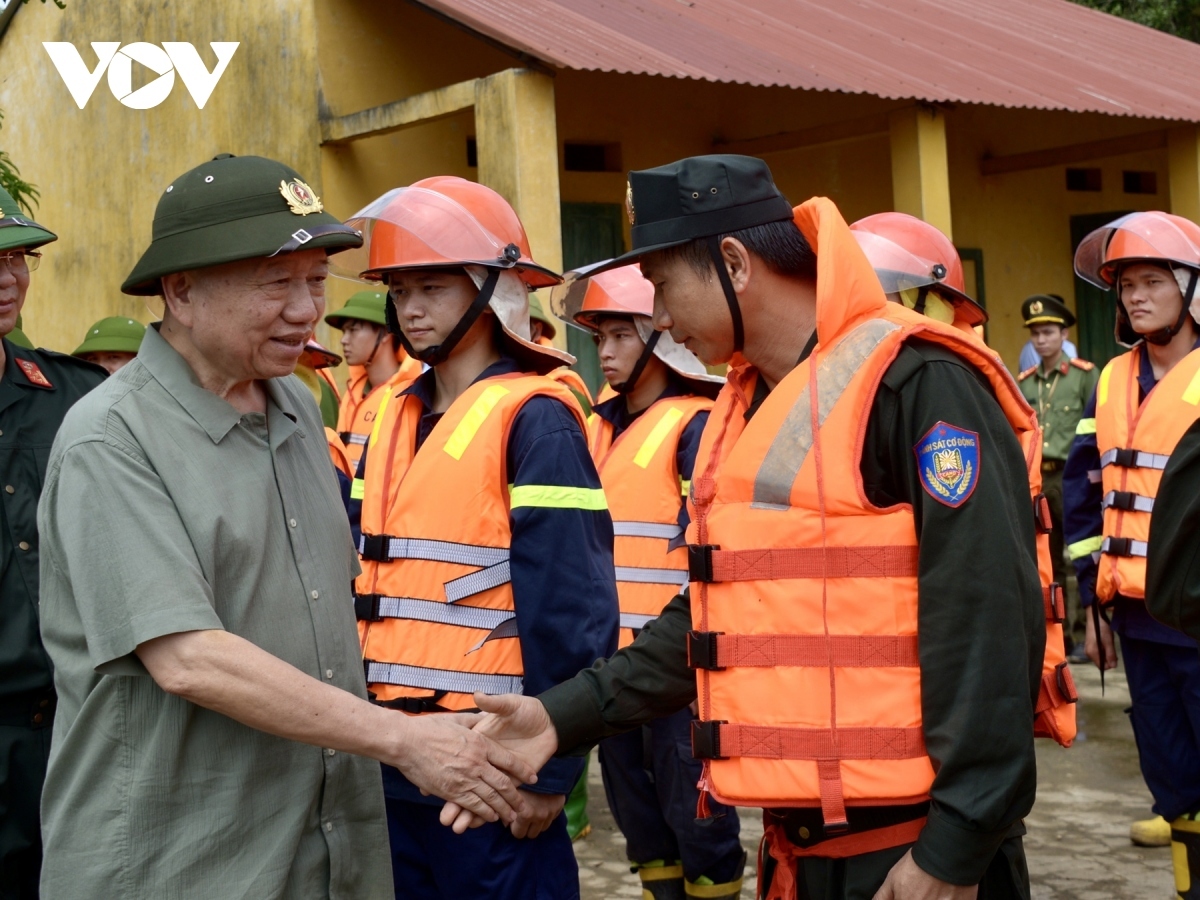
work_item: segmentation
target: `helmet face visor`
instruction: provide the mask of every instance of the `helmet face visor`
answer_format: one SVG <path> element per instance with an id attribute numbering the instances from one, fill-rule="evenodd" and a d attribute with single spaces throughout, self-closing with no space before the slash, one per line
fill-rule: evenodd
<path id="1" fill-rule="evenodd" d="M 502 268 L 512 268 L 520 257 L 519 249 L 488 231 L 466 208 L 447 196 L 425 188 L 407 187 L 389 191 L 348 219 L 346 223 L 363 232 L 364 245 L 349 255 L 341 254 L 337 260 L 336 274 L 356 278 L 378 281 L 383 271 L 404 268 L 433 268 L 474 264 Z"/>
<path id="2" fill-rule="evenodd" d="M 654 309 L 654 286 L 643 277 L 639 266 L 635 264 L 605 271 L 589 278 L 582 274 L 585 270 L 569 273 L 569 280 L 551 293 L 551 306 L 562 319 L 588 326 L 593 317 L 604 314 L 652 317 Z"/>
<path id="3" fill-rule="evenodd" d="M 888 238 L 871 232 L 853 230 L 854 237 L 875 270 L 885 293 L 901 293 L 906 290 L 942 283 L 948 273 L 946 266 L 941 262 L 921 257 Z"/>
<path id="4" fill-rule="evenodd" d="M 1119 266 L 1121 262 L 1152 261 L 1180 264 L 1194 268 L 1200 267 L 1200 227 L 1181 217 L 1154 211 L 1128 214 L 1088 234 L 1076 249 L 1075 270 L 1080 277 L 1101 289 L 1108 290 L 1114 286 Z"/>

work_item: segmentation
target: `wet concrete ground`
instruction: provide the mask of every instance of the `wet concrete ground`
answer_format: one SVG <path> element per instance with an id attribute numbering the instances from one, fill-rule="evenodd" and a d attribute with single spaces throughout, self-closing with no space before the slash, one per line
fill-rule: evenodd
<path id="1" fill-rule="evenodd" d="M 1105 695 L 1101 697 L 1100 678 L 1091 665 L 1073 667 L 1081 695 L 1078 711 L 1081 735 L 1069 751 L 1045 740 L 1038 740 L 1039 795 L 1034 810 L 1027 819 L 1026 848 L 1035 900 L 1170 900 L 1174 897 L 1169 848 L 1134 848 L 1128 837 L 1129 822 L 1150 816 L 1151 799 L 1140 777 L 1131 727 L 1123 711 L 1130 702 L 1121 670 L 1107 674 Z M 597 761 L 590 766 L 590 817 L 594 828 L 590 837 L 575 844 L 583 900 L 642 896 L 636 877 L 630 873 L 624 857 L 624 842 L 607 809 Z M 742 897 L 752 900 L 756 875 L 753 864 L 762 833 L 761 814 L 756 810 L 742 810 L 742 838 L 750 859 Z"/>

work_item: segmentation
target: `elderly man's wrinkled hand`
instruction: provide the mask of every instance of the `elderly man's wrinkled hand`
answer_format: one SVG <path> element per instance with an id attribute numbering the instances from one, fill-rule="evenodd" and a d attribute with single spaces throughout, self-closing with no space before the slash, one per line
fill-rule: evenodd
<path id="1" fill-rule="evenodd" d="M 558 735 L 544 707 L 536 698 L 517 695 L 490 696 L 476 693 L 475 700 L 477 705 L 485 714 L 477 719 L 473 727 L 476 732 L 486 735 L 498 744 L 511 751 L 535 770 L 539 770 L 554 754 L 558 748 Z M 465 805 L 449 799 L 440 816 L 440 822 L 460 834 L 489 820 Z"/>
<path id="2" fill-rule="evenodd" d="M 395 766 L 423 792 L 441 797 L 478 818 L 480 823 L 500 820 L 512 826 L 526 805 L 518 786 L 536 782 L 536 769 L 510 750 L 496 743 L 470 727 L 478 717 L 462 715 L 428 715 L 406 718 L 400 738 L 400 746 L 394 760 L 383 760 Z"/>

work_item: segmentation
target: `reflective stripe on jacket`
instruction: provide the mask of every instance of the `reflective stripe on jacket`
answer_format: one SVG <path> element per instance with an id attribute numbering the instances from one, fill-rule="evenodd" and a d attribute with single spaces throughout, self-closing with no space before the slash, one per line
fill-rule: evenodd
<path id="1" fill-rule="evenodd" d="M 1111 360 L 1103 370 L 1096 391 L 1096 442 L 1100 454 L 1103 501 L 1103 531 L 1098 545 L 1099 559 L 1096 593 L 1101 602 L 1111 601 L 1116 595 L 1144 600 L 1147 544 L 1154 501 L 1169 456 L 1184 433 L 1200 416 L 1200 350 L 1193 350 L 1161 379 L 1139 404 L 1139 355 L 1147 351 L 1142 345 Z"/>
<path id="2" fill-rule="evenodd" d="M 693 396 L 674 396 L 655 401 L 613 442 L 614 425 L 595 413 L 589 421 L 589 445 L 598 470 L 613 519 L 614 537 L 614 558 L 621 617 L 620 647 L 631 644 L 635 631 L 647 625 L 687 583 L 687 553 L 678 516 L 686 491 L 677 468 L 677 446 L 685 428 L 697 414 L 711 410 L 712 400 Z"/>
<path id="3" fill-rule="evenodd" d="M 523 504 L 579 506 L 588 502 L 603 509 L 603 491 L 591 491 L 595 498 L 581 496 L 587 489 L 525 486 L 509 490 L 505 459 L 509 432 L 520 409 L 532 397 L 544 395 L 563 401 L 583 428 L 582 414 L 568 389 L 544 377 L 516 373 L 480 379 L 455 400 L 418 451 L 414 451 L 422 407 L 416 396 L 385 393 L 370 439 L 362 490 L 362 572 L 355 584 L 368 687 L 381 702 L 417 697 L 446 710 L 473 708 L 473 691 L 521 693 L 524 674 L 509 573 L 510 508 Z M 537 493 L 572 492 L 571 496 L 532 496 Z"/>

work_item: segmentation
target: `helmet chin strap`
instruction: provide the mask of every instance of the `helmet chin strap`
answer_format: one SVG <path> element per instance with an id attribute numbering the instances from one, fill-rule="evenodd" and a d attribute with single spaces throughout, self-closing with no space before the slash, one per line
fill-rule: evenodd
<path id="1" fill-rule="evenodd" d="M 489 268 L 487 277 L 481 286 L 474 300 L 445 339 L 440 343 L 418 352 L 405 336 L 399 322 L 394 299 L 389 288 L 386 306 L 388 330 L 399 337 L 407 353 L 411 356 L 432 367 L 440 364 L 448 359 L 458 344 L 478 319 L 489 304 L 502 270 L 498 268 Z"/>
<path id="2" fill-rule="evenodd" d="M 1190 276 L 1187 288 L 1184 292 L 1180 314 L 1173 326 L 1166 327 L 1142 336 L 1148 343 L 1159 345 L 1167 345 L 1173 338 L 1180 331 L 1190 315 L 1190 306 L 1196 290 L 1200 270 L 1190 268 Z"/>
<path id="3" fill-rule="evenodd" d="M 707 238 L 708 248 L 717 272 L 730 312 L 732 321 L 734 352 L 741 352 L 744 345 L 744 333 L 743 322 L 738 299 L 722 256 L 719 237 L 714 235 Z"/>
<path id="4" fill-rule="evenodd" d="M 630 393 L 635 389 L 640 378 L 653 353 L 655 347 L 662 333 L 656 330 L 646 342 L 643 350 L 629 376 L 625 381 L 613 386 L 613 390 L 619 394 L 626 395 Z"/>

